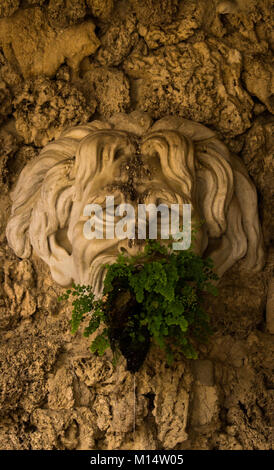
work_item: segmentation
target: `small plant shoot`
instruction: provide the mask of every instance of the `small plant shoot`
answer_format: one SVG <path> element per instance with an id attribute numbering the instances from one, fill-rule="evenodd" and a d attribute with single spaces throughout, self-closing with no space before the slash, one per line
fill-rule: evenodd
<path id="1" fill-rule="evenodd" d="M 143 253 L 130 257 L 124 254 L 119 255 L 115 263 L 108 266 L 102 296 L 96 300 L 91 286 L 75 285 L 59 298 L 60 302 L 71 298 L 73 307 L 71 323 L 71 332 L 75 334 L 81 324 L 85 322 L 84 336 L 88 337 L 97 331 L 97 335 L 90 346 L 92 352 L 102 356 L 109 346 L 116 357 L 119 352 L 127 359 L 127 369 L 133 373 L 139 370 L 144 361 L 152 343 L 164 350 L 169 365 L 180 354 L 191 360 L 198 358 L 197 347 L 198 343 L 207 341 L 211 332 L 209 316 L 203 308 L 203 295 L 207 292 L 217 296 L 217 290 L 213 282 L 218 279 L 213 270 L 213 263 L 209 258 L 205 259 L 194 253 L 193 249 L 173 252 L 170 245 L 164 245 L 156 240 L 147 240 Z"/>

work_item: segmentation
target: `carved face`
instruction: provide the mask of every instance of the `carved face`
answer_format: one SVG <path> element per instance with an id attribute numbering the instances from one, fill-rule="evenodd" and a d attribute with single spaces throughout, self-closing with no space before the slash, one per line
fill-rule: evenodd
<path id="1" fill-rule="evenodd" d="M 114 196 L 115 206 L 124 202 L 135 205 L 139 203 L 192 204 L 192 221 L 205 221 L 197 237 L 196 251 L 212 256 L 219 276 L 228 269 L 238 260 L 244 257 L 245 264 L 248 269 L 260 269 L 263 264 L 262 238 L 258 218 L 256 192 L 241 161 L 231 155 L 223 144 L 216 138 L 214 133 L 202 125 L 183 119 L 172 117 L 163 118 L 152 125 L 149 116 L 144 113 L 134 112 L 129 115 L 119 114 L 113 117 L 109 123 L 98 121 L 66 130 L 57 141 L 47 144 L 36 159 L 30 162 L 22 172 L 12 196 L 13 205 L 11 217 L 7 227 L 7 238 L 10 245 L 20 258 L 30 257 L 32 248 L 50 267 L 53 278 L 64 287 L 72 283 L 91 284 L 97 293 L 101 290 L 104 274 L 104 264 L 113 262 L 121 249 L 133 254 L 143 249 L 143 243 L 137 240 L 101 239 L 87 240 L 82 232 L 88 217 L 83 216 L 84 207 L 91 203 L 103 204 L 107 195 Z"/>

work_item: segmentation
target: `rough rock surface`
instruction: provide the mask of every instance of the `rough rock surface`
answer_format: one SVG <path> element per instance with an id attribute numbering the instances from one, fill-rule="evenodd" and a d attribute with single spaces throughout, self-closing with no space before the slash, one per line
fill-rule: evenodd
<path id="1" fill-rule="evenodd" d="M 8 117 L 11 114 L 12 110 L 12 103 L 11 94 L 5 82 L 4 81 L 0 81 L 0 104 L 1 108 L 0 117 L 0 124 L 2 124 Z"/>
<path id="2" fill-rule="evenodd" d="M 86 0 L 87 7 L 89 8 L 93 16 L 99 18 L 103 20 L 106 20 L 112 12 L 114 4 L 114 0 Z"/>
<path id="3" fill-rule="evenodd" d="M 274 236 L 274 222 L 273 217 L 274 193 L 274 170 L 273 147 L 274 117 L 265 113 L 256 119 L 244 138 L 244 145 L 241 154 L 246 166 L 256 185 L 261 199 L 261 214 L 265 239 L 267 243 L 273 242 Z"/>
<path id="4" fill-rule="evenodd" d="M 199 0 L 85 1 L 3 0 L 0 7 L 0 145 L 0 339 L 0 449 L 270 449 L 272 445 L 271 431 L 274 401 L 273 366 L 274 355 L 273 344 L 273 141 L 273 73 L 271 66 L 273 47 L 273 12 L 271 0 Z M 130 112 L 136 109 L 149 111 L 154 119 L 173 114 L 192 119 L 218 131 L 220 138 L 242 158 L 257 188 L 267 258 L 264 270 L 259 274 L 245 273 L 236 266 L 225 274 L 219 286 L 220 297 L 206 300 L 211 313 L 214 333 L 209 344 L 201 347 L 199 360 L 194 362 L 183 359 L 168 368 L 158 350 L 151 350 L 146 362 L 135 378 L 135 398 L 133 376 L 127 372 L 123 360 L 113 369 L 111 354 L 98 358 L 88 351 L 89 342 L 79 334 L 73 337 L 69 333 L 70 305 L 60 305 L 56 300 L 61 290 L 52 280 L 46 265 L 33 255 L 29 261 L 20 260 L 9 250 L 5 237 L 5 229 L 11 206 L 9 194 L 24 165 L 36 155 L 44 144 L 55 137 L 68 125 L 106 116 L 110 118 L 118 109 Z M 133 401 L 136 405 L 134 433 Z"/>
<path id="5" fill-rule="evenodd" d="M 0 20 L 0 44 L 3 48 L 6 56 L 11 62 L 19 64 L 20 70 L 25 78 L 32 76 L 45 75 L 50 77 L 54 75 L 60 65 L 66 61 L 71 66 L 73 70 L 77 69 L 83 58 L 94 53 L 99 46 L 99 42 L 94 33 L 94 24 L 90 21 L 86 21 L 80 25 L 73 25 L 63 29 L 54 29 L 47 21 L 47 17 L 43 9 L 39 7 L 33 7 L 35 8 L 18 10 L 12 17 L 6 18 Z"/>
<path id="6" fill-rule="evenodd" d="M 94 112 L 97 104 L 94 98 L 87 103 L 85 98 L 77 88 L 69 83 L 62 80 L 52 80 L 41 77 L 34 80 L 25 81 L 22 90 L 18 93 L 13 102 L 16 127 L 18 134 L 23 137 L 25 143 L 33 143 L 37 146 L 42 146 L 54 138 L 58 137 L 64 128 L 76 124 L 86 122 Z"/>
<path id="7" fill-rule="evenodd" d="M 167 114 L 175 114 L 192 120 L 210 124 L 224 134 L 234 136 L 242 133 L 251 126 L 250 118 L 252 114 L 253 102 L 251 98 L 241 85 L 242 58 L 239 51 L 228 47 L 214 38 L 211 38 L 207 41 L 198 41 L 193 44 L 186 44 L 182 41 L 177 45 L 167 45 L 149 53 L 146 42 L 140 41 L 135 49 L 125 62 L 124 67 L 129 76 L 139 81 L 136 92 L 136 106 L 143 110 L 151 113 L 153 117 L 157 118 Z"/>
<path id="8" fill-rule="evenodd" d="M 110 118 L 113 114 L 128 111 L 130 104 L 130 88 L 129 81 L 123 72 L 114 68 L 102 67 L 98 67 L 90 66 L 83 75 L 82 88 L 83 86 L 83 93 L 88 96 L 92 93 L 96 100 L 97 104 L 97 111 L 106 118 Z"/>

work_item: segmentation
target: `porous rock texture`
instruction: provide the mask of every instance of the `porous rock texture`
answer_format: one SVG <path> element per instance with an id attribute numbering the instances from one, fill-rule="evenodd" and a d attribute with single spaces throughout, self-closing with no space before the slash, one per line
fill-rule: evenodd
<path id="1" fill-rule="evenodd" d="M 273 72 L 271 68 L 273 16 L 270 0 L 237 0 L 231 1 L 205 0 L 113 0 L 59 1 L 4 0 L 0 7 L 0 188 L 0 350 L 0 449 L 270 449 L 272 444 L 271 427 L 273 423 L 273 335 L 274 329 L 273 308 L 273 184 Z M 154 120 L 172 114 L 199 122 L 214 130 L 230 149 L 240 156 L 257 188 L 267 263 L 260 273 L 244 273 L 237 264 L 223 275 L 219 285 L 220 297 L 206 299 L 215 333 L 207 346 L 201 346 L 198 361 L 181 360 L 168 367 L 157 349 L 153 348 L 143 366 L 134 379 L 121 359 L 114 370 L 110 352 L 100 359 L 88 351 L 89 341 L 78 334 L 72 337 L 69 330 L 71 306 L 57 303 L 57 297 L 63 290 L 52 280 L 48 268 L 35 254 L 28 260 L 18 259 L 6 243 L 5 231 L 11 205 L 9 194 L 25 164 L 37 155 L 43 145 L 60 134 L 64 127 L 98 118 L 109 118 L 118 111 L 135 111 L 148 111 Z"/>

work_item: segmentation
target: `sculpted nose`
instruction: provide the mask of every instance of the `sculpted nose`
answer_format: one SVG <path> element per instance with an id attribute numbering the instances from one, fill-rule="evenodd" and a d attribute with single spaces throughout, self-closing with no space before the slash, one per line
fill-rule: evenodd
<path id="1" fill-rule="evenodd" d="M 124 239 L 119 242 L 118 246 L 118 250 L 120 254 L 126 254 L 131 256 L 135 256 L 143 251 L 144 245 L 144 243 L 139 241 L 135 239 Z"/>

